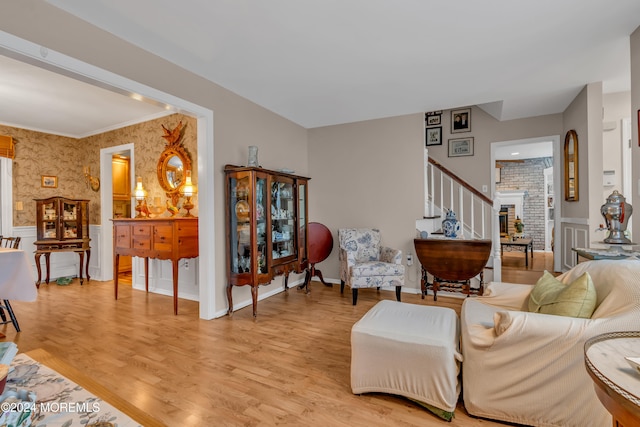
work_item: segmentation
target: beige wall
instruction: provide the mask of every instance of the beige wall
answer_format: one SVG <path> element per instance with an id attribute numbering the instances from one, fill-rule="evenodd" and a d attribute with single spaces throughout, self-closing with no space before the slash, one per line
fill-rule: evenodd
<path id="1" fill-rule="evenodd" d="M 216 237 L 215 246 L 215 260 L 199 260 L 203 262 L 216 262 L 215 284 L 201 284 L 201 286 L 215 286 L 216 300 L 216 311 L 224 310 L 227 305 L 226 298 L 224 196 L 223 164 L 245 164 L 247 156 L 247 145 L 257 145 L 260 149 L 259 158 L 262 166 L 274 169 L 288 167 L 303 175 L 308 175 L 307 154 L 307 135 L 305 129 L 229 91 L 170 62 L 153 55 L 87 23 L 41 1 L 27 0 L 3 3 L 3 10 L 0 16 L 0 30 L 48 48 L 209 109 L 214 112 L 214 164 L 206 167 L 215 174 L 215 188 L 209 188 L 200 181 L 200 192 L 207 191 L 214 196 L 215 212 L 200 211 L 199 216 L 214 223 Z M 249 290 L 245 287 L 234 289 L 234 302 L 250 300 Z M 272 290 L 273 286 L 260 288 L 260 292 Z"/>
<path id="2" fill-rule="evenodd" d="M 607 94 L 603 96 L 604 115 L 603 122 L 612 122 L 616 125 L 615 129 L 607 131 L 603 131 L 603 170 L 614 170 L 616 174 L 616 185 L 613 187 L 603 187 L 602 198 L 604 204 L 606 199 L 615 188 L 622 192 L 622 175 L 623 171 L 622 162 L 622 119 L 629 118 L 631 109 L 630 100 L 630 91 Z"/>
<path id="3" fill-rule="evenodd" d="M 351 227 L 375 227 L 381 230 L 384 244 L 401 249 L 406 263 L 406 253 L 414 253 L 415 221 L 423 216 L 424 208 L 423 162 L 424 138 L 424 114 L 402 116 L 313 129 L 309 130 L 309 156 L 310 174 L 313 178 L 310 188 L 310 220 L 325 224 L 334 234 L 334 251 L 328 259 L 318 266 L 326 278 L 339 279 L 337 229 Z M 494 177 L 490 156 L 490 143 L 562 134 L 562 114 L 500 122 L 475 106 L 472 110 L 471 132 L 450 134 L 450 110 L 442 111 L 443 146 L 429 146 L 429 155 L 480 191 L 483 184 L 489 185 Z M 447 139 L 474 136 L 474 156 L 448 158 Z M 406 276 L 406 287 L 420 288 L 417 261 Z"/>
<path id="4" fill-rule="evenodd" d="M 377 228 L 381 230 L 383 245 L 402 249 L 405 260 L 407 251 L 413 251 L 413 240 L 415 233 L 415 220 L 422 217 L 424 208 L 423 177 L 424 114 L 409 115 L 313 129 L 309 130 L 309 152 L 310 174 L 313 178 L 310 185 L 309 221 L 324 223 L 331 231 L 334 237 L 334 248 L 330 257 L 319 266 L 326 278 L 339 279 L 338 247 L 337 229 L 342 228 Z M 415 273 L 412 280 L 408 274 L 406 286 L 416 287 Z"/>
<path id="5" fill-rule="evenodd" d="M 632 242 L 640 242 L 640 153 L 638 129 L 639 123 L 638 112 L 640 109 L 640 27 L 632 33 L 630 38 L 631 52 L 631 106 L 632 140 L 632 183 L 633 193 L 632 197 L 627 197 L 627 201 L 636 207 L 636 213 L 631 218 L 633 225 L 633 231 Z"/>
<path id="6" fill-rule="evenodd" d="M 570 130 L 575 130 L 578 136 L 578 176 L 579 180 L 578 195 L 578 201 L 570 202 L 565 201 L 564 176 L 563 177 L 561 189 L 563 193 L 558 197 L 562 204 L 561 210 L 563 217 L 574 218 L 588 218 L 588 199 L 586 192 L 588 188 L 588 142 L 587 113 L 588 109 L 587 100 L 587 88 L 585 87 L 567 108 L 563 114 L 564 120 L 564 126 L 561 136 L 561 141 L 564 147 L 566 133 Z M 562 150 L 562 165 L 564 165 L 564 150 Z"/>

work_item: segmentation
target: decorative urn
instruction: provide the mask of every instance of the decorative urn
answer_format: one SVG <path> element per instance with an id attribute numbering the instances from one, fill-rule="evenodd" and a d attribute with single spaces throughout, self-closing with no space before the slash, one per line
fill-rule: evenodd
<path id="1" fill-rule="evenodd" d="M 445 218 L 442 222 L 442 229 L 446 238 L 456 238 L 460 230 L 460 222 L 456 217 L 456 213 L 452 210 L 447 210 Z"/>
<path id="2" fill-rule="evenodd" d="M 630 217 L 633 211 L 632 206 L 626 202 L 625 197 L 616 190 L 606 199 L 606 203 L 601 206 L 601 213 L 606 221 L 606 226 L 609 231 L 608 237 L 604 239 L 604 243 L 617 244 L 633 244 L 630 240 L 623 235 L 625 231 Z"/>

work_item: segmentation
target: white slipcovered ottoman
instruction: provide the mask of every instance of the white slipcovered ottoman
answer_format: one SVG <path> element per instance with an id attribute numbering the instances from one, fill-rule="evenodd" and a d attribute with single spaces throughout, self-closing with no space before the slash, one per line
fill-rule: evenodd
<path id="1" fill-rule="evenodd" d="M 424 404 L 435 413 L 443 418 L 450 419 L 453 415 L 460 391 L 458 376 L 462 356 L 459 350 L 459 319 L 453 309 L 427 306 L 385 300 L 376 304 L 352 327 L 351 338 L 351 387 L 354 394 L 377 392 L 400 395 Z"/>

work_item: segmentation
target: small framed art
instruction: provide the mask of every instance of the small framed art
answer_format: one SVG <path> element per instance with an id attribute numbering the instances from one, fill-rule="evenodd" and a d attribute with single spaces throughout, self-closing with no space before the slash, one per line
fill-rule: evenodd
<path id="1" fill-rule="evenodd" d="M 442 127 L 434 127 L 430 128 L 426 128 L 426 141 L 425 145 L 428 146 L 438 145 L 442 145 Z"/>
<path id="2" fill-rule="evenodd" d="M 42 175 L 41 178 L 41 187 L 46 188 L 57 188 L 58 186 L 58 178 L 59 177 L 55 176 Z"/>
<path id="3" fill-rule="evenodd" d="M 467 137 L 469 138 L 449 139 L 448 142 L 448 157 L 470 156 L 474 155 L 474 137 Z"/>
<path id="4" fill-rule="evenodd" d="M 432 115 L 426 116 L 425 120 L 426 126 L 430 126 L 439 125 L 441 124 L 441 115 L 437 114 L 439 115 Z"/>
<path id="5" fill-rule="evenodd" d="M 471 108 L 465 108 L 467 109 L 451 110 L 451 133 L 471 132 Z"/>

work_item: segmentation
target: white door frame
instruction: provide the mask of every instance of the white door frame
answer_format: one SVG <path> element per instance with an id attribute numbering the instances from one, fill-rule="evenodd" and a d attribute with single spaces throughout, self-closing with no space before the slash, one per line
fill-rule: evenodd
<path id="1" fill-rule="evenodd" d="M 0 235 L 13 236 L 13 214 L 12 177 L 12 170 L 13 160 L 5 157 L 0 157 Z"/>
<path id="2" fill-rule="evenodd" d="M 199 193 L 198 197 L 200 218 L 205 220 L 199 221 L 199 254 L 203 262 L 198 262 L 199 304 L 199 317 L 205 320 L 225 315 L 227 310 L 215 311 L 215 248 L 214 169 L 214 122 L 213 111 L 209 109 L 81 61 L 52 50 L 44 49 L 38 45 L 0 30 L 0 54 L 16 59 L 65 76 L 110 90 L 114 92 L 165 105 L 169 109 L 192 115 L 197 118 L 198 176 Z M 108 225 L 103 223 L 101 228 L 104 230 Z"/>
<path id="3" fill-rule="evenodd" d="M 130 161 L 130 183 L 135 183 L 135 161 L 134 144 L 130 143 L 117 146 L 100 149 L 100 179 L 103 184 L 101 187 L 101 225 L 101 256 L 100 264 L 101 266 L 102 280 L 113 280 L 113 268 L 109 267 L 113 265 L 113 228 L 110 220 L 113 215 L 113 204 L 112 169 L 112 159 L 114 154 L 125 151 L 129 151 Z M 137 277 L 135 265 L 134 264 L 132 273 L 133 277 Z"/>

